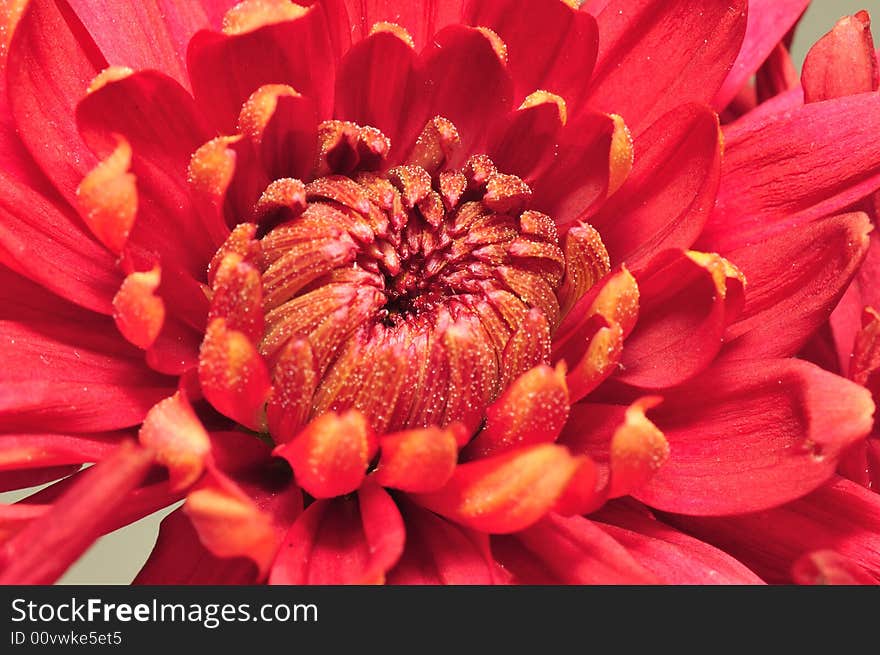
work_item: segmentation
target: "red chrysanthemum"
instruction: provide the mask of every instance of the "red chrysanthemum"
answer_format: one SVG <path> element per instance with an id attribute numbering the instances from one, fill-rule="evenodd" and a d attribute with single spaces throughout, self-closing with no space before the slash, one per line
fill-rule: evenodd
<path id="1" fill-rule="evenodd" d="M 851 380 L 797 356 L 827 320 L 859 270 L 871 283 L 871 223 L 862 205 L 880 186 L 880 97 L 866 14 L 847 19 L 812 50 L 800 86 L 787 56 L 786 36 L 808 2 L 801 0 L 647 0 L 452 0 L 405 4 L 374 0 L 131 1 L 10 0 L 4 7 L 0 196 L 0 365 L 0 482 L 5 490 L 59 481 L 0 512 L 0 582 L 51 583 L 100 535 L 182 499 L 166 520 L 137 582 L 406 583 L 734 583 L 880 580 L 880 498 L 835 472 L 868 448 L 878 359 L 876 312 L 858 335 Z"/>

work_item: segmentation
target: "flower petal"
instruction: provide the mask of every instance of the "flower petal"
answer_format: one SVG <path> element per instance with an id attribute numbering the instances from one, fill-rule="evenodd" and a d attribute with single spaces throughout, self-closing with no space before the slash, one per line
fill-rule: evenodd
<path id="1" fill-rule="evenodd" d="M 142 445 L 155 453 L 156 461 L 169 469 L 171 491 L 177 491 L 184 489 L 197 481 L 204 469 L 211 447 L 208 435 L 186 398 L 180 391 L 158 403 L 148 413 L 139 432 L 139 440 Z"/>
<path id="2" fill-rule="evenodd" d="M 880 496 L 848 480 L 836 478 L 833 482 L 800 499 L 780 507 L 760 512 L 730 517 L 687 517 L 664 515 L 664 520 L 689 533 L 730 553 L 770 583 L 791 583 L 791 567 L 801 557 L 817 550 L 832 550 L 855 563 L 876 578 L 880 578 L 880 553 L 876 546 L 880 523 Z"/>
<path id="3" fill-rule="evenodd" d="M 27 326 L 6 321 L 0 322 L 0 367 L 4 372 L 4 383 L 0 389 L 0 426 L 9 431 L 97 432 L 122 428 L 140 423 L 150 406 L 174 391 L 175 381 L 151 372 L 143 365 L 141 353 L 121 339 L 109 319 L 95 317 L 78 324 L 69 323 L 33 322 Z"/>
<path id="4" fill-rule="evenodd" d="M 111 0 L 68 0 L 69 5 L 105 57 L 111 65 L 122 65 L 135 69 L 158 69 L 170 75 L 183 85 L 188 84 L 185 69 L 185 55 L 187 43 L 196 30 L 204 26 L 207 20 L 204 11 L 198 2 L 183 0 L 150 0 L 134 3 L 118 3 Z M 148 39 L 133 35 L 149 35 Z"/>
<path id="5" fill-rule="evenodd" d="M 721 136 L 717 117 L 706 106 L 689 104 L 677 107 L 657 120 L 635 139 L 633 169 L 620 191 L 610 198 L 590 221 L 600 232 L 611 259 L 616 264 L 625 262 L 631 269 L 643 265 L 653 256 L 666 248 L 689 248 L 694 243 L 708 218 L 718 186 L 721 166 Z"/>
<path id="6" fill-rule="evenodd" d="M 9 105 L 21 138 L 36 161 L 64 198 L 73 205 L 75 201 L 75 189 L 86 173 L 98 162 L 78 136 L 74 119 L 74 107 L 85 94 L 90 82 L 108 64 L 90 37 L 73 13 L 62 14 L 60 7 L 50 0 L 31 0 L 20 19 L 11 43 L 4 73 L 9 92 Z"/>
<path id="7" fill-rule="evenodd" d="M 302 511 L 302 499 L 300 491 L 294 485 L 283 491 L 264 492 L 262 497 L 254 497 L 230 479 L 217 471 L 212 471 L 202 479 L 197 488 L 188 494 L 183 509 L 195 528 L 203 545 L 214 555 L 221 558 L 247 557 L 257 565 L 261 578 L 265 577 L 283 539 L 285 529 Z"/>
<path id="8" fill-rule="evenodd" d="M 666 584 L 686 585 L 705 584 L 715 585 L 726 584 L 764 584 L 761 578 L 732 556 L 673 528 L 656 519 L 645 510 L 618 503 L 607 505 L 599 512 L 591 516 L 601 528 L 625 547 L 641 565 L 647 568 Z"/>
<path id="9" fill-rule="evenodd" d="M 415 46 L 420 49 L 429 44 L 431 37 L 448 24 L 460 22 L 463 11 L 464 0 L 429 0 L 419 3 L 402 3 L 395 0 L 344 0 L 350 21 L 353 41 L 367 38 L 376 23 L 391 22 L 405 29 L 413 38 Z"/>
<path id="10" fill-rule="evenodd" d="M 358 493 L 357 500 L 346 498 L 316 501 L 299 518 L 289 530 L 272 568 L 269 584 L 364 584 L 382 582 L 403 551 L 405 537 L 403 520 L 393 500 L 381 487 L 368 483 Z"/>
<path id="11" fill-rule="evenodd" d="M 381 456 L 373 478 L 384 487 L 391 487 L 415 493 L 421 493 L 434 491 L 444 486 L 453 474 L 457 462 L 458 448 L 455 430 L 451 428 L 428 427 L 411 429 L 386 435 L 381 438 L 380 443 Z"/>
<path id="12" fill-rule="evenodd" d="M 257 571 L 253 562 L 242 557 L 234 558 L 219 558 L 212 554 L 200 541 L 198 533 L 182 509 L 177 509 L 162 520 L 156 543 L 149 557 L 133 581 L 137 585 L 182 585 L 255 584 L 257 580 Z"/>
<path id="13" fill-rule="evenodd" d="M 777 45 L 794 26 L 809 4 L 809 0 L 749 0 L 746 31 L 743 42 L 732 68 L 712 102 L 714 108 L 719 111 L 725 108 L 759 68 Z"/>
<path id="14" fill-rule="evenodd" d="M 439 584 L 462 585 L 485 585 L 498 583 L 501 577 L 496 569 L 497 565 L 492 558 L 487 536 L 469 531 L 409 502 L 404 502 L 401 507 L 406 527 L 406 539 L 405 548 L 400 560 L 389 573 L 387 581 L 391 585 Z"/>
<path id="15" fill-rule="evenodd" d="M 547 513 L 559 497 L 577 468 L 578 462 L 568 454 L 566 449 L 550 444 L 540 444 L 490 458 L 459 465 L 448 484 L 440 490 L 429 494 L 414 495 L 412 499 L 426 508 L 468 527 L 491 533 L 506 533 L 518 531 L 538 520 Z"/>
<path id="16" fill-rule="evenodd" d="M 725 152 L 717 204 L 697 245 L 701 249 L 726 253 L 733 249 L 755 243 L 846 207 L 880 187 L 880 143 L 872 136 L 880 130 L 880 94 L 868 93 L 805 105 L 780 115 L 751 119 L 748 115 L 725 131 Z"/>
<path id="17" fill-rule="evenodd" d="M 880 68 L 870 28 L 870 17 L 865 10 L 854 15 L 842 18 L 829 33 L 824 36 L 810 49 L 803 63 L 802 81 L 805 102 L 812 102 L 875 91 L 880 83 Z"/>
<path id="18" fill-rule="evenodd" d="M 721 349 L 725 329 L 737 316 L 744 303 L 744 278 L 736 268 L 720 256 L 694 252 L 667 251 L 655 257 L 645 270 L 636 275 L 639 287 L 639 319 L 631 335 L 626 340 L 620 360 L 621 370 L 616 373 L 616 378 L 631 385 L 651 389 L 667 388 L 681 383 L 699 373 L 709 365 Z"/>
<path id="19" fill-rule="evenodd" d="M 195 97 L 200 107 L 204 107 L 221 133 L 230 134 L 234 128 L 241 108 L 252 92 L 266 84 L 288 84 L 317 103 L 320 115 L 330 115 L 331 109 L 334 58 L 324 12 L 320 4 L 315 4 L 295 18 L 236 33 L 222 34 L 206 31 L 197 32 L 189 44 L 187 63 Z"/>
<path id="20" fill-rule="evenodd" d="M 90 469 L 45 513 L 31 522 L 0 548 L 0 584 L 49 584 L 55 581 L 91 544 L 100 535 L 105 521 L 125 503 L 128 492 L 138 485 L 152 464 L 151 453 L 126 441 L 111 455 Z"/>
<path id="21" fill-rule="evenodd" d="M 632 142 L 629 130 L 620 116 L 587 112 L 566 124 L 559 134 L 559 145 L 553 149 L 551 163 L 544 170 L 534 173 L 532 206 L 550 215 L 560 227 L 566 227 L 592 213 L 596 206 L 616 190 L 629 174 L 633 161 Z"/>
<path id="22" fill-rule="evenodd" d="M 446 28 L 435 35 L 430 44 L 420 55 L 418 65 L 418 88 L 428 89 L 418 94 L 417 104 L 407 110 L 410 123 L 407 132 L 413 139 L 429 119 L 438 115 L 452 121 L 461 136 L 461 160 L 453 160 L 452 165 L 461 165 L 465 156 L 477 150 L 486 138 L 486 126 L 507 113 L 513 102 L 513 85 L 505 63 L 499 55 L 491 36 L 475 28 L 455 25 Z"/>
<path id="23" fill-rule="evenodd" d="M 205 396 L 218 411 L 253 430 L 260 430 L 265 420 L 264 407 L 271 390 L 268 370 L 256 348 L 244 333 L 226 328 L 226 319 L 217 318 L 209 325 L 199 353 L 199 380 Z"/>
<path id="24" fill-rule="evenodd" d="M 0 471 L 35 469 L 46 467 L 58 467 L 71 464 L 79 464 L 99 461 L 111 453 L 124 437 L 124 433 L 101 433 L 84 435 L 46 434 L 0 434 Z"/>
<path id="25" fill-rule="evenodd" d="M 94 90 L 78 104 L 76 116 L 79 130 L 86 142 L 97 152 L 106 152 L 114 148 L 121 134 L 132 148 L 131 170 L 137 180 L 138 215 L 129 239 L 129 244 L 153 253 L 158 253 L 167 267 L 173 263 L 194 276 L 201 276 L 215 250 L 222 244 L 228 233 L 226 226 L 214 215 L 200 211 L 191 198 L 186 175 L 192 153 L 211 137 L 211 131 L 191 97 L 178 83 L 165 75 L 154 71 L 144 71 L 113 80 Z"/>
<path id="26" fill-rule="evenodd" d="M 470 3 L 466 18 L 471 25 L 490 27 L 509 45 L 510 69 L 515 82 L 515 93 L 517 101 L 538 88 L 561 95 L 574 105 L 580 102 L 596 60 L 599 42 L 598 28 L 592 15 L 579 11 L 570 3 L 563 0 L 491 0 Z"/>
<path id="27" fill-rule="evenodd" d="M 520 447 L 555 441 L 568 418 L 569 401 L 565 378 L 565 366 L 560 364 L 555 369 L 542 364 L 527 371 L 514 380 L 494 403 L 487 408 L 485 427 L 466 448 L 463 455 L 468 459 L 477 459 L 500 454 Z"/>
<path id="28" fill-rule="evenodd" d="M 516 584 L 652 584 L 658 582 L 657 578 L 630 555 L 626 549 L 597 524 L 583 517 L 565 517 L 550 515 L 539 523 L 514 535 L 492 537 L 493 552 L 502 565 L 513 573 Z"/>
<path id="29" fill-rule="evenodd" d="M 810 585 L 880 585 L 880 577 L 869 574 L 864 568 L 851 559 L 841 555 L 832 550 L 819 550 L 801 556 L 792 567 L 792 577 L 795 584 Z"/>
<path id="30" fill-rule="evenodd" d="M 408 96 L 414 92 L 416 80 L 415 76 L 416 56 L 414 48 L 402 36 L 393 31 L 382 30 L 374 33 L 352 47 L 342 59 L 336 79 L 336 107 L 334 115 L 338 118 L 377 128 L 389 137 L 396 156 L 400 155 L 399 149 L 413 138 L 413 134 L 405 131 Z M 421 129 L 418 125 L 412 124 L 410 130 Z"/>
<path id="31" fill-rule="evenodd" d="M 719 89 L 737 57 L 746 29 L 746 0 L 713 0 L 702 3 L 699 11 L 694 11 L 692 3 L 687 0 L 612 0 L 597 16 L 601 38 L 598 59 L 589 95 L 589 104 L 597 109 L 621 114 L 635 134 L 676 105 L 688 102 L 708 103 Z"/>
<path id="32" fill-rule="evenodd" d="M 727 329 L 724 356 L 734 358 L 757 358 L 787 356 L 796 354 L 817 328 L 828 318 L 864 259 L 868 248 L 871 225 L 864 214 L 856 213 L 833 217 L 800 226 L 761 242 L 731 251 L 727 256 L 743 273 L 747 280 L 746 302 L 740 318 Z"/>
<path id="33" fill-rule="evenodd" d="M 716 365 L 684 385 L 664 393 L 664 402 L 650 417 L 668 439 L 671 457 L 634 496 L 651 506 L 668 511 L 699 515 L 740 513 L 773 507 L 815 489 L 832 475 L 842 450 L 870 432 L 874 408 L 868 392 L 861 387 L 806 362 L 795 360 L 761 360 Z"/>
<path id="34" fill-rule="evenodd" d="M 317 498 L 329 498 L 350 493 L 359 488 L 365 477 L 367 467 L 375 454 L 377 445 L 376 438 L 362 414 L 354 409 L 343 414 L 324 413 L 310 423 L 295 437 L 289 442 L 277 447 L 273 454 L 287 460 L 293 468 L 298 484 L 309 493 Z"/>

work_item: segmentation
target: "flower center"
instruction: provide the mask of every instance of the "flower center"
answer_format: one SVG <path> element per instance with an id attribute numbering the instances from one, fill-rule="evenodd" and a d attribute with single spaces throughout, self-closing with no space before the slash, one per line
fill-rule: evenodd
<path id="1" fill-rule="evenodd" d="M 311 366 L 314 389 L 276 389 L 280 393 L 312 393 L 311 416 L 354 408 L 364 413 L 374 429 L 383 431 L 460 422 L 475 431 L 485 410 L 511 380 L 526 369 L 548 359 L 550 330 L 558 324 L 560 311 L 556 293 L 566 269 L 554 222 L 546 215 L 525 209 L 532 191 L 519 178 L 498 172 L 487 156 L 473 156 L 459 169 L 430 173 L 430 158 L 393 168 L 383 174 L 358 170 L 324 176 L 304 186 L 292 180 L 278 180 L 263 198 L 286 194 L 288 216 L 262 238 L 265 331 L 259 350 L 276 369 L 295 357 L 299 366 Z M 526 339 L 546 345 L 525 356 L 515 345 Z M 337 158 L 349 169 L 356 156 Z M 299 187 L 302 202 L 288 202 Z M 275 385 L 289 384 L 282 375 L 275 375 Z"/>

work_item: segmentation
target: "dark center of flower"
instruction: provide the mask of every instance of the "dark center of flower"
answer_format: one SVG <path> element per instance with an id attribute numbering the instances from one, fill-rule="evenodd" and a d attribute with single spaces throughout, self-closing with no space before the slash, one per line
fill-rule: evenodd
<path id="1" fill-rule="evenodd" d="M 275 226 L 262 239 L 264 271 L 262 279 L 266 327 L 260 350 L 274 367 L 293 354 L 303 360 L 303 339 L 307 344 L 316 383 L 312 399 L 311 415 L 354 408 L 364 413 L 374 428 L 381 431 L 458 422 L 476 428 L 486 408 L 516 375 L 548 358 L 549 332 L 559 321 L 560 308 L 556 293 L 566 269 L 553 220 L 539 212 L 524 210 L 532 192 L 521 179 L 498 172 L 486 156 L 474 156 L 462 168 L 430 174 L 424 165 L 404 164 L 383 173 L 358 171 L 321 177 L 304 186 L 300 214 Z M 524 356 L 517 343 L 545 344 Z M 350 167 L 357 157 L 338 158 L 345 166 Z"/>

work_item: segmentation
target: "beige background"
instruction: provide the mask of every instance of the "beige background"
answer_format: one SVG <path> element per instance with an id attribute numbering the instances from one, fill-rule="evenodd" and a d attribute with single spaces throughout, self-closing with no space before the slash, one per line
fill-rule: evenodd
<path id="1" fill-rule="evenodd" d="M 159 522 L 170 510 L 164 510 L 137 523 L 110 534 L 98 541 L 67 573 L 61 580 L 61 584 L 124 584 L 131 581 L 147 557 L 155 541 Z M 801 62 L 811 44 L 832 27 L 837 18 L 861 9 L 868 9 L 880 20 L 880 0 L 814 0 L 802 24 L 793 45 L 793 55 L 796 62 Z M 12 502 L 24 496 L 26 492 L 0 494 L 0 502 Z M 875 26 L 874 32 L 877 37 L 878 32 Z"/>

